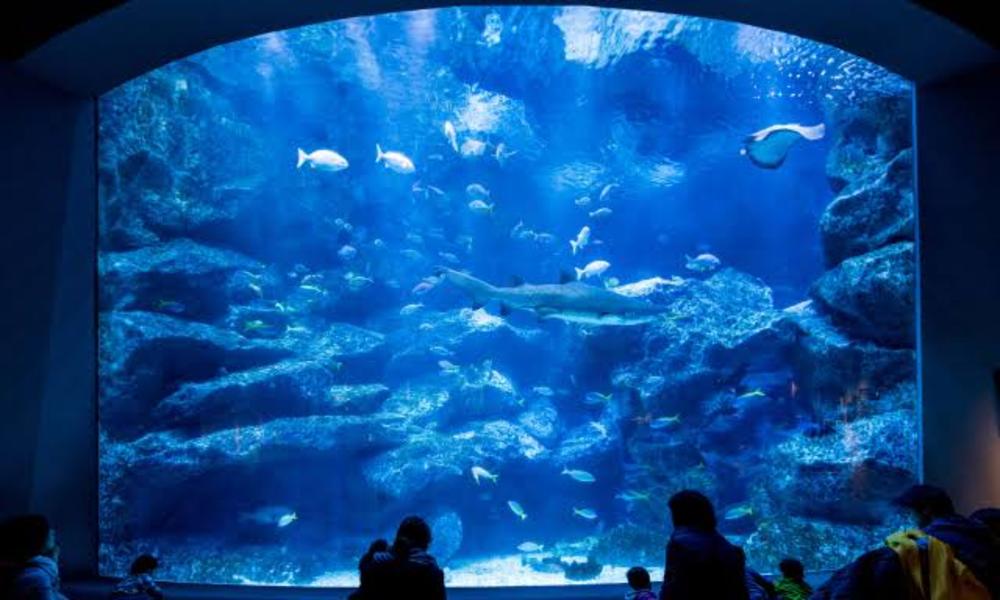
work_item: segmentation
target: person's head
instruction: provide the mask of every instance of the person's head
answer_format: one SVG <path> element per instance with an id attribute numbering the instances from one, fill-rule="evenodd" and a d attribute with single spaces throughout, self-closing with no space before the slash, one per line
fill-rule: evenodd
<path id="1" fill-rule="evenodd" d="M 800 581 L 804 579 L 804 566 L 799 560 L 792 558 L 786 558 L 780 562 L 779 569 L 783 577 L 796 581 Z"/>
<path id="2" fill-rule="evenodd" d="M 673 495 L 668 502 L 674 527 L 687 527 L 701 530 L 714 531 L 717 524 L 714 509 L 709 499 L 701 493 L 693 490 L 683 490 Z"/>
<path id="3" fill-rule="evenodd" d="M 651 590 L 651 582 L 650 575 L 646 569 L 640 566 L 636 566 L 629 569 L 626 574 L 628 584 L 632 589 L 637 591 L 642 590 Z"/>
<path id="4" fill-rule="evenodd" d="M 993 507 L 980 509 L 971 514 L 970 518 L 978 521 L 989 527 L 996 537 L 1000 538 L 1000 508 L 991 508 Z"/>
<path id="5" fill-rule="evenodd" d="M 425 520 L 418 516 L 408 516 L 400 523 L 394 544 L 394 549 L 418 549 L 427 550 L 431 542 L 432 538 L 431 530 Z"/>
<path id="6" fill-rule="evenodd" d="M 133 562 L 130 568 L 130 574 L 134 576 L 146 574 L 150 574 L 156 570 L 159 566 L 157 558 L 149 554 L 143 554 L 136 558 Z"/>
<path id="7" fill-rule="evenodd" d="M 368 552 L 369 555 L 373 555 L 379 552 L 383 552 L 388 551 L 389 547 L 388 542 L 384 539 L 380 538 L 373 541 L 369 547 Z"/>
<path id="8" fill-rule="evenodd" d="M 915 517 L 918 525 L 922 528 L 928 526 L 934 519 L 955 515 L 955 510 L 951 498 L 943 489 L 930 485 L 918 484 L 912 486 L 893 500 L 895 505 L 908 509 Z"/>
<path id="9" fill-rule="evenodd" d="M 3 549 L 4 559 L 20 562 L 41 555 L 51 556 L 56 549 L 55 532 L 50 526 L 48 521 L 43 515 L 23 515 L 9 518 L 2 526 Z"/>

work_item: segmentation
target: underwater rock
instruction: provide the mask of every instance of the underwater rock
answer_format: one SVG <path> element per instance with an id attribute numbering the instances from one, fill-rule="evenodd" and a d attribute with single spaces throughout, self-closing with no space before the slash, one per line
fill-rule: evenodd
<path id="1" fill-rule="evenodd" d="M 451 391 L 449 400 L 438 414 L 442 424 L 462 423 L 474 420 L 510 416 L 522 406 L 523 402 L 519 397 L 511 379 L 487 363 L 483 368 L 470 368 L 465 372 L 472 371 L 471 375 L 465 374 L 458 386 Z"/>
<path id="2" fill-rule="evenodd" d="M 789 556 L 794 556 L 802 561 L 807 571 L 817 571 L 833 565 L 845 565 L 857 558 L 859 550 L 877 547 L 883 543 L 884 533 L 878 528 L 874 528 L 869 525 L 854 525 L 847 523 L 837 523 L 792 516 L 784 516 L 779 519 L 774 518 L 762 520 L 753 534 L 748 537 L 742 546 L 747 556 L 747 563 L 758 565 L 776 565 Z M 883 531 L 892 531 L 889 526 Z"/>
<path id="3" fill-rule="evenodd" d="M 598 472 L 608 469 L 613 469 L 620 461 L 622 439 L 616 422 L 612 419 L 593 421 L 597 426 L 587 423 L 567 431 L 562 441 L 554 452 L 553 461 L 558 467 L 583 468 Z"/>
<path id="4" fill-rule="evenodd" d="M 708 416 L 705 424 L 701 426 L 697 434 L 698 443 L 700 448 L 709 448 L 714 452 L 738 455 L 743 448 L 768 445 L 772 427 L 783 420 L 788 408 L 783 398 L 774 398 L 764 395 L 747 398 L 730 393 L 726 398 L 717 399 L 726 408 Z"/>
<path id="5" fill-rule="evenodd" d="M 649 469 L 652 474 L 661 473 L 666 476 L 672 471 L 694 467 L 703 462 L 703 457 L 696 444 L 676 439 L 665 441 L 660 438 L 647 435 L 641 436 L 636 435 L 629 439 L 628 447 L 630 455 L 641 465 Z"/>
<path id="6" fill-rule="evenodd" d="M 706 465 L 707 460 L 694 442 L 661 436 L 637 435 L 626 439 L 627 452 L 633 462 L 625 466 L 623 488 L 640 491 L 649 496 L 648 500 L 633 502 L 628 506 L 630 519 L 634 522 L 655 531 L 663 531 L 665 526 L 665 516 L 661 509 L 673 494 L 684 489 L 696 489 L 712 497 L 720 497 L 720 492 L 729 482 L 729 470 L 714 462 L 711 468 Z"/>
<path id="7" fill-rule="evenodd" d="M 868 98 L 863 102 L 830 102 L 826 106 L 828 130 L 835 132 L 833 147 L 827 155 L 826 172 L 831 188 L 835 194 L 851 193 L 854 188 L 882 174 L 886 164 L 906 148 L 912 147 L 912 95 L 905 93 Z"/>
<path id="8" fill-rule="evenodd" d="M 543 399 L 534 401 L 518 416 L 518 423 L 530 434 L 544 443 L 550 442 L 560 433 L 561 423 L 557 409 L 550 401 Z"/>
<path id="9" fill-rule="evenodd" d="M 455 511 L 448 511 L 430 518 L 428 523 L 433 533 L 433 538 L 430 550 L 440 565 L 447 565 L 448 561 L 457 553 L 461 546 L 463 538 L 463 525 L 461 517 Z"/>
<path id="10" fill-rule="evenodd" d="M 899 410 L 845 423 L 838 423 L 831 433 L 819 437 L 796 436 L 776 446 L 767 462 L 779 468 L 770 479 L 773 486 L 769 493 L 779 509 L 793 515 L 839 523 L 878 524 L 886 518 L 888 502 L 903 489 L 917 480 L 916 463 L 919 425 L 912 410 Z"/>
<path id="11" fill-rule="evenodd" d="M 915 401 L 915 395 L 906 400 L 906 392 L 902 390 L 915 388 L 915 350 L 904 348 L 888 348 L 868 341 L 852 339 L 834 326 L 827 315 L 818 312 L 811 300 L 784 310 L 799 331 L 793 362 L 796 368 L 799 393 L 824 417 L 849 420 L 882 410 L 887 406 L 891 409 L 901 408 Z M 877 401 L 855 402 L 845 411 L 844 397 L 867 388 L 869 396 L 881 399 Z"/>
<path id="12" fill-rule="evenodd" d="M 626 522 L 619 524 L 604 532 L 598 537 L 593 553 L 594 559 L 607 564 L 619 564 L 624 561 L 633 561 L 639 564 L 653 565 L 658 564 L 663 560 L 666 527 L 653 526 L 649 527 Z"/>
<path id="13" fill-rule="evenodd" d="M 246 306 L 232 306 L 226 320 L 226 325 L 234 331 L 248 338 L 263 338 L 272 339 L 279 338 L 285 335 L 290 322 L 289 315 L 272 307 Z"/>
<path id="14" fill-rule="evenodd" d="M 226 292 L 233 278 L 241 277 L 241 272 L 256 273 L 263 271 L 263 264 L 238 253 L 195 243 L 186 239 L 178 239 L 163 244 L 120 253 L 102 253 L 99 258 L 99 270 L 102 280 L 100 305 L 102 310 L 143 310 L 161 312 L 203 320 L 210 320 L 226 315 L 232 300 Z"/>
<path id="15" fill-rule="evenodd" d="M 357 384 L 353 385 L 336 385 L 331 387 L 328 392 L 328 402 L 332 413 L 339 414 L 370 414 L 376 411 L 389 396 L 389 388 L 381 384 Z"/>
<path id="16" fill-rule="evenodd" d="M 522 401 L 516 392 L 510 379 L 489 365 L 484 367 L 472 366 L 454 373 L 444 373 L 428 377 L 416 382 L 408 382 L 398 387 L 384 405 L 383 412 L 397 414 L 409 420 L 422 424 L 434 422 L 446 427 L 471 421 L 507 417 L 512 417 L 522 408 Z"/>
<path id="17" fill-rule="evenodd" d="M 475 465 L 489 465 L 494 472 L 501 472 L 513 463 L 533 463 L 545 458 L 548 452 L 542 444 L 522 428 L 509 422 L 500 420 L 470 426 L 468 430 L 472 435 L 462 433 L 450 435 L 425 431 L 413 435 L 405 445 L 391 450 L 367 462 L 362 469 L 365 481 L 376 490 L 393 498 L 415 498 L 435 485 L 453 483 L 464 477 L 471 479 L 468 471 Z"/>
<path id="18" fill-rule="evenodd" d="M 327 364 L 340 375 L 340 381 L 348 383 L 367 382 L 380 376 L 386 359 L 386 350 L 385 337 L 379 333 L 347 323 L 331 323 L 326 326 L 325 332 L 307 342 L 302 342 L 296 337 L 287 335 L 282 338 L 281 343 L 297 349 L 302 357 Z"/>
<path id="19" fill-rule="evenodd" d="M 434 383 L 406 383 L 395 389 L 384 403 L 381 410 L 382 413 L 400 416 L 409 422 L 414 422 L 418 424 L 425 424 L 433 420 L 438 411 L 450 401 L 450 395 L 449 391 Z"/>
<path id="20" fill-rule="evenodd" d="M 103 313 L 100 320 L 101 339 L 99 371 L 101 390 L 101 424 L 113 438 L 135 437 L 149 424 L 149 412 L 158 401 L 184 383 L 210 380 L 223 371 L 235 372 L 276 362 L 292 355 L 294 351 L 278 343 L 265 340 L 250 340 L 224 329 L 150 312 L 132 311 Z"/>
<path id="21" fill-rule="evenodd" d="M 849 258 L 822 276 L 813 285 L 812 294 L 822 309 L 831 315 L 835 323 L 851 336 L 891 347 L 913 348 L 915 332 L 915 258 L 913 242 L 900 242 L 860 256 Z"/>
<path id="22" fill-rule="evenodd" d="M 216 428 L 250 419 L 257 423 L 261 415 L 327 414 L 340 411 L 330 405 L 329 388 L 334 383 L 349 383 L 348 378 L 363 378 L 374 372 L 369 365 L 379 363 L 383 336 L 352 325 L 335 323 L 315 339 L 303 341 L 286 336 L 280 339 L 250 339 L 225 329 L 145 311 L 111 312 L 101 316 L 101 349 L 102 423 L 113 438 L 133 438 L 152 427 L 197 426 Z M 272 400 L 258 405 L 258 397 Z"/>
<path id="23" fill-rule="evenodd" d="M 195 428 L 203 431 L 257 423 L 280 417 L 331 413 L 333 407 L 328 393 L 337 376 L 330 367 L 313 361 L 291 360 L 226 375 L 209 381 L 185 384 L 158 404 L 153 412 L 153 418 L 164 429 L 179 428 Z"/>
<path id="24" fill-rule="evenodd" d="M 850 257 L 860 255 L 899 241 L 913 241 L 915 233 L 913 191 L 913 149 L 906 149 L 886 165 L 882 175 L 857 187 L 849 193 L 840 195 L 829 204 L 820 219 L 820 231 L 827 264 L 833 266 Z"/>
<path id="25" fill-rule="evenodd" d="M 197 229 L 230 220 L 237 209 L 240 198 L 220 191 L 226 188 L 255 188 L 266 179 L 260 168 L 276 164 L 267 155 L 263 141 L 235 110 L 227 93 L 219 93 L 205 69 L 198 69 L 193 61 L 180 61 L 123 84 L 115 93 L 102 97 L 100 127 L 102 167 L 115 182 L 114 186 L 101 186 L 101 201 L 108 230 L 137 229 L 168 236 L 189 235 Z M 143 118 L 133 117 L 138 111 Z M 214 118 L 201 118 L 210 113 Z"/>
<path id="26" fill-rule="evenodd" d="M 689 280 L 685 285 L 677 287 L 667 304 L 671 318 L 658 321 L 646 328 L 643 341 L 645 359 L 616 370 L 614 384 L 639 390 L 644 400 L 646 410 L 668 414 L 682 413 L 727 380 L 739 369 L 763 369 L 782 366 L 793 343 L 793 331 L 774 307 L 770 288 L 756 278 L 731 269 L 723 269 L 706 280 L 700 281 Z M 670 405 L 662 404 L 669 396 Z"/>
<path id="27" fill-rule="evenodd" d="M 263 465 L 274 465 L 307 458 L 314 461 L 329 457 L 343 458 L 352 454 L 368 453 L 403 444 L 408 436 L 403 419 L 389 415 L 370 416 L 316 416 L 283 418 L 240 429 L 221 430 L 202 436 L 185 438 L 170 432 L 148 434 L 128 444 L 119 468 L 121 477 L 141 476 L 146 486 L 158 489 L 168 488 L 197 477 L 203 477 L 222 470 L 249 467 L 259 468 Z"/>
<path id="28" fill-rule="evenodd" d="M 593 558 L 588 556 L 585 561 L 581 562 L 560 560 L 560 563 L 568 580 L 575 581 L 585 581 L 597 578 L 603 570 L 604 566 Z"/>

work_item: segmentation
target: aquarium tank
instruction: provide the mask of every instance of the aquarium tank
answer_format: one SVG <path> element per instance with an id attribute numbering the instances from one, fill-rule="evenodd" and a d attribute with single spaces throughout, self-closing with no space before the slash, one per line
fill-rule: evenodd
<path id="1" fill-rule="evenodd" d="M 805 39 L 736 23 L 650 12 L 576 7 L 481 7 L 405 12 L 321 23 L 229 43 L 162 66 L 104 95 L 99 102 L 99 217 L 100 573 L 120 576 L 139 552 L 157 553 L 163 579 L 183 582 L 355 587 L 357 560 L 375 537 L 391 538 L 404 515 L 424 515 L 434 530 L 431 548 L 452 587 L 621 583 L 628 566 L 644 564 L 660 579 L 670 523 L 667 499 L 681 489 L 703 490 L 717 507 L 721 533 L 745 549 L 750 567 L 770 573 L 784 556 L 799 556 L 810 571 L 834 568 L 878 543 L 895 522 L 886 500 L 919 478 L 918 392 L 916 382 L 913 146 L 910 83 L 858 57 Z"/>

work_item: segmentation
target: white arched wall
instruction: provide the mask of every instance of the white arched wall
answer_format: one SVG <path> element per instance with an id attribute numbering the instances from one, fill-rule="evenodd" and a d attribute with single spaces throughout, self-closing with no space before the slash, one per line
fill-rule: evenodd
<path id="1" fill-rule="evenodd" d="M 13 66 L 0 66 L 0 198 L 4 203 L 4 219 L 0 219 L 2 346 L 0 402 L 0 513 L 35 511 L 47 513 L 60 528 L 65 548 L 63 559 L 68 576 L 90 576 L 96 572 L 97 469 L 95 304 L 96 240 L 95 96 L 151 69 L 210 46 L 259 33 L 341 17 L 443 5 L 415 0 L 354 0 L 298 2 L 283 0 L 149 0 L 127 3 L 57 36 Z M 997 52 L 948 22 L 903 0 L 807 3 L 796 0 L 744 1 L 706 0 L 636 1 L 611 0 L 586 4 L 658 10 L 733 20 L 785 31 L 829 43 L 883 65 L 917 82 L 918 179 L 921 249 L 921 325 L 925 478 L 953 490 L 962 509 L 1000 503 L 1000 416 L 990 372 L 1000 365 L 1000 266 L 999 203 L 995 201 L 995 169 L 1000 160 L 1000 71 Z"/>

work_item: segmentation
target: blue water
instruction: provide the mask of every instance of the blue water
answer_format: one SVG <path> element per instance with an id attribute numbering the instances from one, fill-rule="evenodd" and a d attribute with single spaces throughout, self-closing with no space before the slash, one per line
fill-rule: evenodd
<path id="1" fill-rule="evenodd" d="M 121 571 L 135 551 L 159 552 L 165 578 L 184 581 L 353 586 L 355 561 L 374 537 L 390 537 L 400 517 L 416 512 L 433 520 L 436 553 L 452 585 L 534 585 L 619 581 L 633 563 L 659 568 L 669 524 L 665 500 L 685 487 L 704 489 L 718 506 L 723 532 L 745 547 L 752 566 L 768 572 L 786 555 L 801 555 L 809 569 L 823 569 L 874 543 L 893 520 L 883 501 L 916 476 L 911 302 L 889 302 L 851 261 L 874 264 L 904 300 L 912 295 L 911 182 L 883 175 L 909 145 L 909 87 L 897 77 L 844 52 L 793 37 L 729 23 L 660 14 L 580 8 L 444 8 L 321 24 L 231 43 L 159 68 L 101 99 L 101 568 L 106 575 Z M 562 283 L 557 295 L 585 286 L 629 294 L 659 311 L 637 324 L 613 326 L 616 309 L 593 309 L 582 324 L 551 308 L 475 298 L 442 274 L 451 269 L 502 287 Z M 827 125 L 823 139 L 794 143 L 780 169 L 762 169 L 740 153 L 747 136 L 774 124 Z M 905 207 L 881 238 L 850 219 L 887 199 Z M 295 165 L 298 150 L 333 149 L 350 164 L 337 172 Z M 846 259 L 824 247 L 821 223 L 842 223 L 855 245 Z M 376 161 L 376 145 L 409 157 L 415 172 L 399 173 Z M 875 186 L 846 217 L 829 207 L 865 186 Z M 575 269 L 606 260 L 606 270 L 576 285 Z M 588 225 L 590 242 L 574 255 L 570 243 Z M 699 270 L 689 259 L 705 253 L 719 261 Z M 907 438 L 889 449 L 888 434 Z"/>

